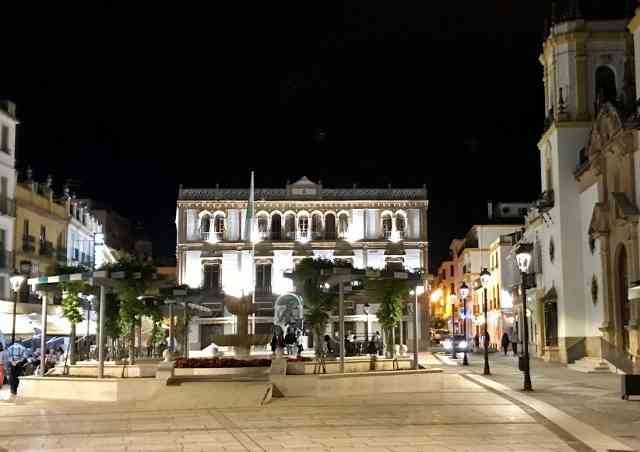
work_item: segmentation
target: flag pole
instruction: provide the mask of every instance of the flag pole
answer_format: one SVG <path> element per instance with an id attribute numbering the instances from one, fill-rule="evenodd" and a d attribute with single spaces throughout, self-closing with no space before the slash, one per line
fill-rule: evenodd
<path id="1" fill-rule="evenodd" d="M 255 305 L 256 302 L 255 297 L 255 277 L 256 273 L 255 252 L 255 240 L 252 235 L 255 231 L 255 196 L 254 177 L 254 173 L 252 170 L 251 175 L 250 202 L 251 216 L 250 233 L 249 237 L 251 241 L 251 252 L 252 274 L 252 305 Z M 256 326 L 256 317 L 254 312 L 252 315 L 253 319 L 252 326 L 252 334 L 255 334 Z"/>

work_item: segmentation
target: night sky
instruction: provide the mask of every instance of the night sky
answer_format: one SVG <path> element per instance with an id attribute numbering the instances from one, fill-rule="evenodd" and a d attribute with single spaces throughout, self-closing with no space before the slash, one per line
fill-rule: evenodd
<path id="1" fill-rule="evenodd" d="M 37 7 L 25 1 L 3 5 L 3 36 L 0 97 L 16 101 L 20 123 L 16 161 L 22 175 L 29 164 L 39 180 L 51 173 L 58 184 L 69 178 L 79 183 L 75 192 L 109 204 L 133 220 L 141 220 L 153 240 L 155 255 L 171 255 L 175 249 L 175 207 L 178 185 L 248 187 L 250 169 L 255 170 L 257 187 L 279 187 L 304 175 L 329 187 L 371 186 L 420 187 L 426 183 L 430 198 L 431 266 L 446 256 L 450 239 L 461 235 L 486 213 L 486 201 L 531 201 L 540 193 L 538 143 L 543 123 L 542 69 L 539 63 L 546 1 L 497 0 L 396 2 L 367 0 L 338 2 L 214 2 L 214 9 L 198 9 L 185 3 L 109 2 L 45 2 Z"/>

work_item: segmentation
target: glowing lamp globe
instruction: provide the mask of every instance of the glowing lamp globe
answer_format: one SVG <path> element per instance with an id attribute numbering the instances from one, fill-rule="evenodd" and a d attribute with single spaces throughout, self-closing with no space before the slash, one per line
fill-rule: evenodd
<path id="1" fill-rule="evenodd" d="M 487 288 L 490 282 L 491 277 L 491 273 L 486 269 L 488 268 L 483 268 L 480 274 L 480 278 L 483 288 Z"/>
<path id="2" fill-rule="evenodd" d="M 468 297 L 470 290 L 467 284 L 463 281 L 461 285 L 459 290 L 460 296 L 464 299 L 466 299 Z"/>
<path id="3" fill-rule="evenodd" d="M 530 265 L 532 258 L 532 252 L 533 246 L 529 243 L 520 243 L 516 249 L 516 260 L 519 268 L 522 273 L 528 273 Z"/>
<path id="4" fill-rule="evenodd" d="M 25 276 L 18 274 L 14 274 L 9 278 L 10 284 L 14 292 L 17 292 L 20 288 L 26 279 Z"/>

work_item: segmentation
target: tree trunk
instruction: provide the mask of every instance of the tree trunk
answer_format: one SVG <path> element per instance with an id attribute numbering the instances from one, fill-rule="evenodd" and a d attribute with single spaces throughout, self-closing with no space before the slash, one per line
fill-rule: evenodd
<path id="1" fill-rule="evenodd" d="M 129 336 L 129 364 L 132 365 L 135 363 L 135 330 L 136 332 L 135 326 L 135 322 L 134 322 L 131 327 L 130 333 Z"/>
<path id="2" fill-rule="evenodd" d="M 74 365 L 76 364 L 76 324 L 72 322 L 71 324 L 70 335 L 69 342 L 70 340 L 69 353 L 69 364 Z M 44 352 L 46 353 L 46 349 Z"/>

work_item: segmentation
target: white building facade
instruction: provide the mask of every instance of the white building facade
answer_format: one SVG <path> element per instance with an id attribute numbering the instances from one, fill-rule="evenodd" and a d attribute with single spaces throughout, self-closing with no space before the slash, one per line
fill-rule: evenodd
<path id="1" fill-rule="evenodd" d="M 546 129 L 538 145 L 540 151 L 542 195 L 528 216 L 526 240 L 535 244 L 536 286 L 527 291 L 531 340 L 536 346 L 538 355 L 546 359 L 569 363 L 586 356 L 604 358 L 626 369 L 639 368 L 640 345 L 638 337 L 640 295 L 633 300 L 632 282 L 640 280 L 638 240 L 640 157 L 638 153 L 638 115 L 635 103 L 639 73 L 633 63 L 637 65 L 640 57 L 640 15 L 630 23 L 625 10 L 612 8 L 605 16 L 589 2 L 576 2 L 574 7 L 560 13 L 563 19 L 552 24 L 540 58 L 544 71 L 545 100 L 547 109 Z"/>
<path id="2" fill-rule="evenodd" d="M 100 258 L 96 259 L 96 237 L 97 235 L 99 244 L 102 233 L 102 226 L 99 221 L 92 213 L 87 203 L 70 195 L 68 189 L 65 189 L 65 199 L 68 218 L 67 239 L 67 264 L 73 266 L 81 265 L 88 268 L 99 268 L 99 266 L 104 264 L 104 259 Z"/>
<path id="3" fill-rule="evenodd" d="M 15 225 L 15 193 L 16 181 L 15 156 L 16 130 L 18 123 L 14 104 L 8 101 L 0 101 L 0 300 L 10 300 L 12 295 L 8 279 L 14 264 L 13 249 Z"/>
<path id="4" fill-rule="evenodd" d="M 177 283 L 203 289 L 205 295 L 204 304 L 215 310 L 212 316 L 193 319 L 189 340 L 191 349 L 205 348 L 210 342 L 209 336 L 234 333 L 234 318 L 225 308 L 225 297 L 252 293 L 252 274 L 255 265 L 255 298 L 258 309 L 253 330 L 259 334 L 269 334 L 272 329 L 274 310 L 279 300 L 293 291 L 292 281 L 283 274 L 295 268 L 296 262 L 307 257 L 348 260 L 357 268 L 382 269 L 392 265 L 411 270 L 422 270 L 428 268 L 427 215 L 428 203 L 426 189 L 329 189 L 304 178 L 282 189 L 259 189 L 255 191 L 257 228 L 260 239 L 253 253 L 246 226 L 249 189 L 180 189 L 177 205 Z M 375 306 L 368 315 L 363 310 L 364 302 L 346 302 L 346 329 L 365 336 L 375 330 Z"/>

